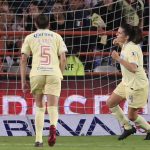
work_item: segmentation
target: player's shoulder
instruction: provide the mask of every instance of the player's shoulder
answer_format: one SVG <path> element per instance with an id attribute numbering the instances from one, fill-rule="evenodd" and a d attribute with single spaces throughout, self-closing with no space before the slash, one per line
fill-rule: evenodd
<path id="1" fill-rule="evenodd" d="M 129 53 L 132 51 L 137 51 L 137 52 L 141 51 L 141 49 L 140 44 L 136 44 L 132 42 L 129 42 L 126 48 Z"/>
<path id="2" fill-rule="evenodd" d="M 50 30 L 49 29 L 49 33 L 53 34 L 54 36 L 58 38 L 62 38 L 60 34 L 54 31 Z"/>
<path id="3" fill-rule="evenodd" d="M 128 48 L 139 48 L 139 44 L 135 44 L 135 43 L 131 41 L 131 43 L 130 41 L 127 45 Z"/>
<path id="4" fill-rule="evenodd" d="M 50 32 L 51 32 L 58 38 L 62 38 L 61 35 L 56 32 L 50 30 Z"/>
<path id="5" fill-rule="evenodd" d="M 30 40 L 34 35 L 35 32 L 28 34 L 25 38 L 26 40 Z"/>

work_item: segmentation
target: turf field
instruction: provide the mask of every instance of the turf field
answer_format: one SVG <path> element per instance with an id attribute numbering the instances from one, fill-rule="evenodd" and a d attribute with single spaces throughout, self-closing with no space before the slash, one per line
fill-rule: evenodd
<path id="1" fill-rule="evenodd" d="M 44 137 L 44 147 L 42 148 L 37 148 L 33 147 L 34 141 L 34 137 L 0 137 L 0 150 L 33 150 L 37 149 L 50 150 L 50 149 L 55 150 L 150 150 L 150 140 L 148 141 L 143 140 L 144 137 L 142 136 L 131 136 L 126 139 L 122 141 L 118 141 L 116 136 L 83 136 L 77 137 L 57 137 L 57 142 L 55 146 L 53 147 L 49 147 L 47 143 L 47 139 L 48 138 Z"/>

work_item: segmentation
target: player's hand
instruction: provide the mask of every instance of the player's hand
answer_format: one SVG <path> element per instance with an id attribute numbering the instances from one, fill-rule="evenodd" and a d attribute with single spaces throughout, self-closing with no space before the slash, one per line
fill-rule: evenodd
<path id="1" fill-rule="evenodd" d="M 120 59 L 119 53 L 114 50 L 113 51 L 111 55 L 112 58 L 117 61 Z"/>
<path id="2" fill-rule="evenodd" d="M 118 40 L 120 39 L 116 38 L 113 40 L 113 45 L 122 47 L 123 43 L 120 43 L 122 42 Z"/>
<path id="3" fill-rule="evenodd" d="M 24 94 L 26 93 L 29 88 L 29 86 L 26 82 L 25 80 L 23 83 L 22 81 L 22 90 Z"/>

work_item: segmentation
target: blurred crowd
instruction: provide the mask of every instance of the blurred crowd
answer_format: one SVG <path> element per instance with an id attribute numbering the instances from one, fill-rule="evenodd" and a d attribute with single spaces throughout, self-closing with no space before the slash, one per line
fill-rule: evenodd
<path id="1" fill-rule="evenodd" d="M 110 33 L 117 30 L 121 23 L 125 22 L 135 26 L 140 26 L 143 31 L 149 31 L 149 0 L 29 0 L 0 0 L 0 31 L 35 31 L 36 29 L 34 23 L 36 16 L 41 13 L 45 13 L 49 16 L 50 22 L 50 30 L 55 31 L 74 31 L 72 32 L 80 31 L 82 34 L 85 31 L 96 31 L 98 34 L 83 34 L 74 36 L 65 34 L 62 36 L 68 48 L 68 60 L 76 61 L 78 58 L 78 61 L 73 63 L 79 63 L 79 61 L 84 66 L 80 67 L 86 71 L 93 71 L 98 66 L 112 66 L 113 62 L 109 56 L 92 56 L 86 55 L 84 56 L 76 55 L 80 52 L 110 52 L 114 47 L 111 40 L 116 36 L 112 34 L 106 35 L 105 31 L 110 31 Z M 21 36 L 0 36 L 0 51 L 19 52 L 24 36 L 20 35 Z M 18 57 L 14 57 L 10 56 L 6 56 L 1 59 L 1 62 L 5 63 L 9 66 L 15 66 L 19 65 L 19 61 Z M 143 43 L 141 43 L 143 51 L 148 52 L 148 37 L 145 37 Z M 29 69 L 33 59 L 31 57 L 29 60 Z M 1 71 L 8 71 L 8 69 L 3 69 L 1 64 Z M 98 32 L 102 31 L 104 34 L 100 35 Z M 148 64 L 147 59 L 145 59 L 145 64 Z M 72 59 L 69 58 L 72 57 Z"/>

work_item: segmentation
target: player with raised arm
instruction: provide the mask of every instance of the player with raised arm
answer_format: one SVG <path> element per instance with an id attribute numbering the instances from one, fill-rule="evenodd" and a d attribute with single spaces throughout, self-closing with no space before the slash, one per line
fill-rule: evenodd
<path id="1" fill-rule="evenodd" d="M 131 135 L 132 134 L 136 133 L 136 128 L 130 124 L 129 120 L 132 121 L 138 126 L 145 130 L 147 133 L 145 140 L 150 140 L 150 125 L 142 116 L 138 114 L 138 110 L 143 107 L 147 104 L 149 87 L 149 83 L 145 71 L 143 67 L 143 56 L 142 51 L 140 45 L 140 43 L 142 39 L 142 33 L 139 27 L 135 26 L 132 26 L 128 24 L 122 24 L 119 28 L 117 33 L 117 37 L 114 41 L 113 43 L 120 46 L 121 48 L 121 52 L 120 56 L 119 53 L 114 50 L 112 53 L 112 58 L 118 62 L 120 63 L 121 67 L 122 76 L 122 80 L 118 86 L 116 88 L 108 99 L 107 104 L 112 112 L 116 117 L 122 125 L 124 127 L 124 131 L 121 136 L 119 136 L 118 140 L 122 140 Z M 122 100 L 126 99 L 128 103 L 128 118 L 125 116 L 122 110 L 119 105 L 119 104 Z"/>
<path id="2" fill-rule="evenodd" d="M 29 55 L 32 54 L 33 59 L 32 64 L 32 68 L 30 74 L 30 81 L 31 93 L 33 94 L 35 101 L 36 105 L 35 126 L 36 132 L 35 147 L 41 147 L 43 146 L 43 142 L 42 135 L 44 123 L 45 105 L 44 101 L 43 100 L 43 96 L 46 95 L 47 99 L 47 109 L 50 119 L 50 131 L 48 139 L 48 142 L 49 146 L 53 146 L 55 144 L 56 140 L 56 127 L 58 119 L 58 100 L 60 95 L 61 87 L 61 81 L 63 78 L 62 74 L 65 68 L 66 60 L 66 55 L 67 49 L 65 44 L 61 36 L 58 34 L 49 30 L 49 20 L 47 16 L 43 14 L 41 14 L 36 17 L 35 23 L 37 30 L 26 37 L 22 46 L 21 53 L 22 53 L 21 58 L 21 79 L 22 89 L 25 94 L 26 90 L 26 70 L 27 60 Z"/>

